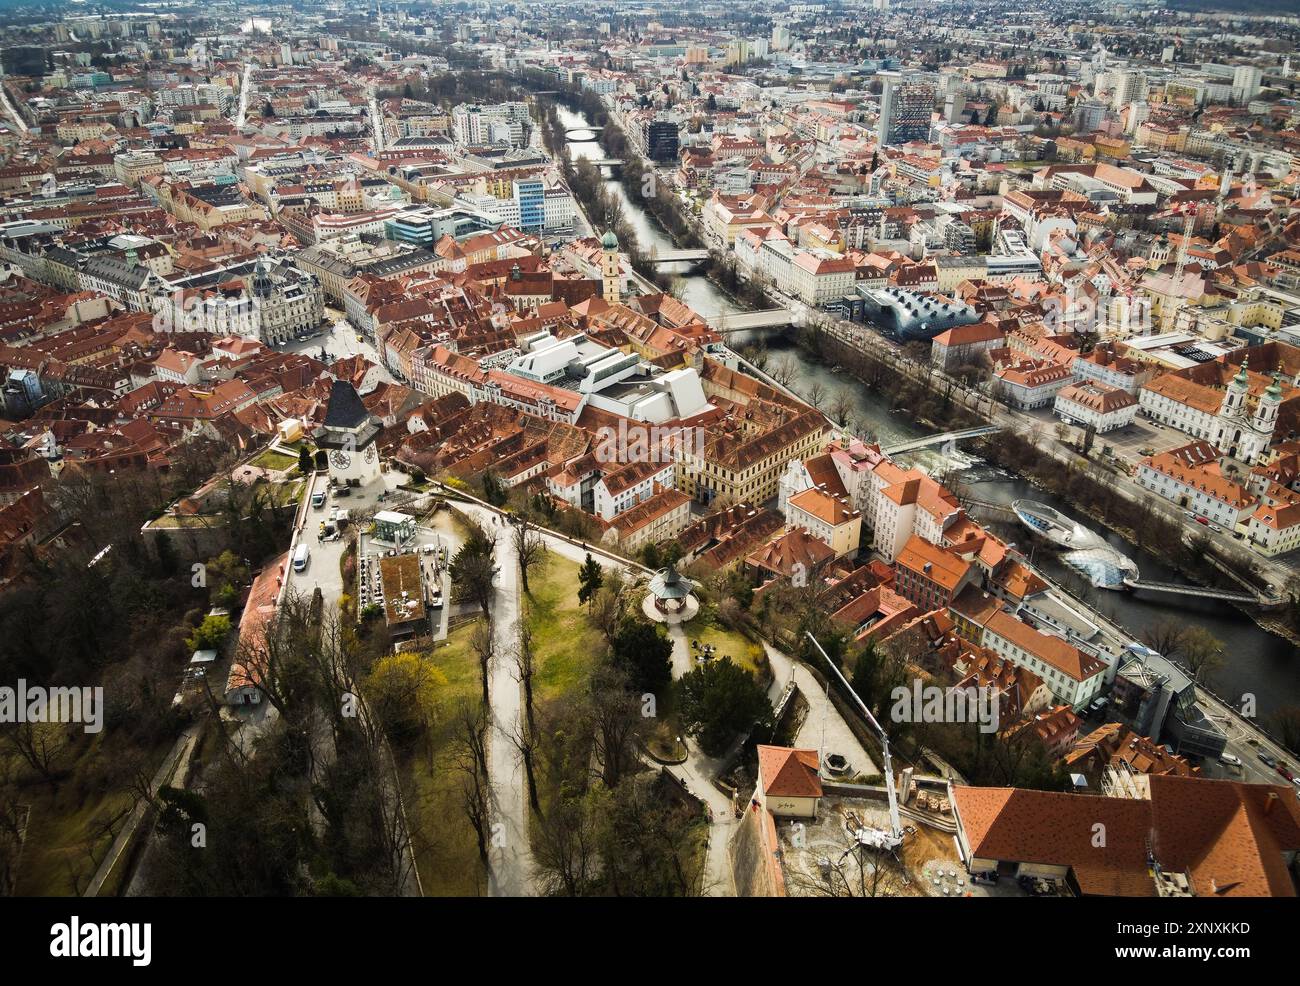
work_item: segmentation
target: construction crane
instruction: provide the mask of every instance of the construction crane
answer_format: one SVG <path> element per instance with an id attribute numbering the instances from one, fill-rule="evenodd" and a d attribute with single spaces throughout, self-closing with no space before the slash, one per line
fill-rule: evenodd
<path id="1" fill-rule="evenodd" d="M 811 632 L 805 631 L 808 638 L 825 660 L 826 664 L 839 679 L 851 699 L 876 733 L 880 741 L 883 755 L 883 769 L 888 797 L 890 826 L 888 830 L 877 828 L 861 828 L 854 834 L 859 843 L 880 850 L 895 852 L 903 845 L 904 831 L 900 818 L 889 747 L 888 736 L 874 716 L 849 684 L 836 664 L 825 651 Z"/>

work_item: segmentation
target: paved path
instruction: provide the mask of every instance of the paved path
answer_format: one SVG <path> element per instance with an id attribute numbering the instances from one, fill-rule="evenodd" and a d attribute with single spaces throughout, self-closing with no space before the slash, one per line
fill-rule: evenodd
<path id="1" fill-rule="evenodd" d="M 712 896 L 734 896 L 735 892 L 727 849 L 736 821 L 732 815 L 730 799 L 711 783 L 721 764 L 701 753 L 693 743 L 688 743 L 689 756 L 687 762 L 666 769 L 684 783 L 689 792 L 709 805 L 711 817 L 704 883 L 705 894 Z M 644 576 L 644 570 L 631 563 L 548 532 L 538 531 L 549 550 L 581 565 L 589 552 L 604 569 L 622 572 L 631 577 Z M 669 634 L 673 641 L 673 674 L 677 678 L 692 667 L 687 635 L 681 627 L 669 627 Z M 480 518 L 495 512 L 462 502 L 458 505 L 473 517 Z M 500 715 L 495 689 L 492 689 L 494 714 Z M 510 548 L 508 528 L 501 538 L 505 547 Z M 513 563 L 513 550 L 498 550 L 498 557 L 509 554 Z M 521 789 L 523 808 L 527 809 L 526 790 Z M 513 649 L 510 653 L 510 670 L 513 671 Z"/>
<path id="2" fill-rule="evenodd" d="M 765 642 L 764 648 L 773 670 L 774 679 L 771 688 L 771 697 L 774 703 L 787 682 L 793 677 L 796 686 L 807 702 L 808 712 L 794 741 L 797 747 L 820 750 L 823 755 L 835 753 L 842 755 L 850 762 L 847 776 L 860 775 L 868 776 L 879 774 L 880 770 L 827 695 L 824 687 L 817 680 L 807 665 L 790 657 Z"/>
<path id="3" fill-rule="evenodd" d="M 500 570 L 496 578 L 490 609 L 494 652 L 489 667 L 489 694 L 491 721 L 488 745 L 488 767 L 494 805 L 490 852 L 489 892 L 494 896 L 528 896 L 534 894 L 533 875 L 534 871 L 529 832 L 530 806 L 523 763 L 513 739 L 523 716 L 523 695 L 515 663 L 518 649 L 521 591 L 517 559 L 511 538 L 512 529 L 496 511 L 463 502 L 459 507 L 497 538 L 495 557 Z"/>
<path id="4" fill-rule="evenodd" d="M 687 742 L 688 760 L 666 769 L 686 786 L 688 791 L 707 805 L 711 815 L 703 892 L 710 896 L 736 896 L 728 849 L 737 821 L 733 815 L 731 799 L 713 784 L 723 764 Z M 817 682 L 806 665 L 764 643 L 775 676 L 769 693 L 774 701 L 792 675 L 810 706 L 797 742 L 806 747 L 818 749 L 824 727 L 827 750 L 847 756 L 853 772 L 868 775 L 879 771 Z M 502 519 L 495 528 L 500 534 L 497 555 L 502 571 L 492 606 L 495 615 L 499 604 L 505 609 L 505 585 L 515 585 L 504 669 L 513 688 L 490 677 L 490 694 L 496 721 L 517 719 L 521 706 L 518 684 L 513 677 L 514 648 L 517 637 L 518 602 L 517 567 L 510 538 L 512 530 Z M 527 819 L 527 793 L 514 749 L 507 738 L 501 742 L 513 759 L 508 763 L 497 758 L 498 732 L 494 730 L 490 768 L 507 823 L 506 836 L 510 839 L 510 817 Z M 645 569 L 633 563 L 545 530 L 537 531 L 550 551 L 582 565 L 588 553 L 604 568 L 638 578 L 647 575 Z M 673 674 L 676 679 L 693 668 L 687 632 L 680 626 L 666 627 L 673 642 Z M 496 510 L 465 500 L 463 494 L 449 490 L 457 507 L 492 530 L 491 518 L 500 516 Z M 512 855 L 504 861 L 522 865 L 524 855 L 531 872 L 531 856 L 526 852 Z M 496 644 L 498 662 L 507 643 L 503 639 Z M 518 782 L 502 785 L 499 778 L 513 775 Z"/>
<path id="5" fill-rule="evenodd" d="M 146 816 L 151 803 L 147 798 L 139 797 L 126 822 L 116 837 L 83 895 L 87 897 L 97 897 L 101 891 L 105 882 L 118 864 L 131 842 L 139 826 Z M 188 759 L 201 731 L 201 723 L 195 723 L 186 728 L 178 738 L 151 780 L 150 785 L 150 796 L 155 798 L 162 786 L 178 782 L 181 769 Z"/>

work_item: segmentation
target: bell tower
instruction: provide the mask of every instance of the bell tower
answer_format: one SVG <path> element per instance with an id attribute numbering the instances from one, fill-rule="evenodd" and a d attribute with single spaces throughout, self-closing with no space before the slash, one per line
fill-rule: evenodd
<path id="1" fill-rule="evenodd" d="M 1238 417 L 1244 415 L 1246 398 L 1248 393 L 1248 359 L 1244 358 L 1240 369 L 1231 382 L 1223 399 L 1220 411 L 1220 415 L 1224 417 Z"/>
<path id="2" fill-rule="evenodd" d="M 621 275 L 618 238 L 612 230 L 608 230 L 601 239 L 601 251 L 602 295 L 605 301 L 611 304 L 619 304 L 621 293 Z"/>

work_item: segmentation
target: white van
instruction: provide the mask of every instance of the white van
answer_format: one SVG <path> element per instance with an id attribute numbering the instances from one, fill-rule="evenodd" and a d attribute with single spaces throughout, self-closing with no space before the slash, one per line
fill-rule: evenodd
<path id="1" fill-rule="evenodd" d="M 300 542 L 293 556 L 293 570 L 296 572 L 301 572 L 305 570 L 308 564 L 310 556 L 309 548 L 306 542 Z"/>

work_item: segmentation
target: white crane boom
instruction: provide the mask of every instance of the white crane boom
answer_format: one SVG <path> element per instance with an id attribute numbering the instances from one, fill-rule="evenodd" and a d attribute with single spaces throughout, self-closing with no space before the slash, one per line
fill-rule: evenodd
<path id="1" fill-rule="evenodd" d="M 876 732 L 881 744 L 883 756 L 883 766 L 889 805 L 890 831 L 874 833 L 871 841 L 880 848 L 891 850 L 897 849 L 902 844 L 903 832 L 898 806 L 887 734 L 871 712 L 844 677 L 838 666 L 830 658 L 817 640 L 810 631 L 806 631 L 806 635 L 844 686 L 851 699 L 856 705 Z"/>

